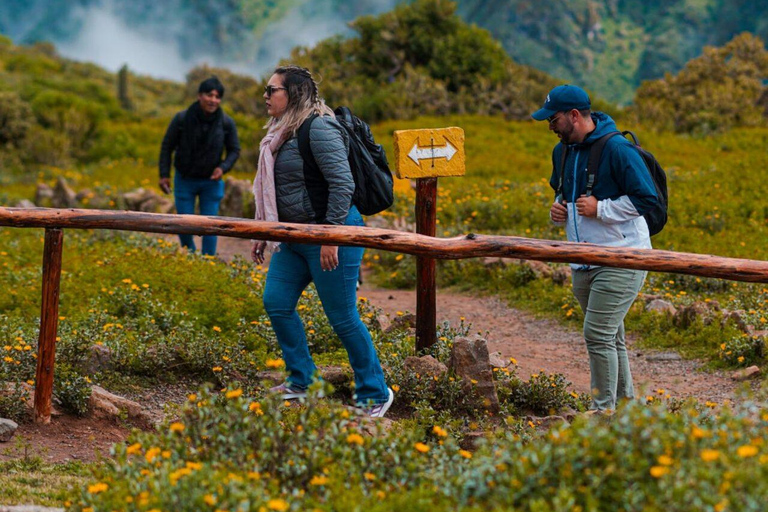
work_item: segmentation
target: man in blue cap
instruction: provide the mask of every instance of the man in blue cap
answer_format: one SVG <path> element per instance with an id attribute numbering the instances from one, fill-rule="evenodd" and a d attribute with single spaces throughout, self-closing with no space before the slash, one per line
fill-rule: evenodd
<path id="1" fill-rule="evenodd" d="M 648 226 L 643 216 L 659 202 L 649 170 L 639 153 L 625 137 L 620 136 L 613 120 L 603 112 L 591 112 L 590 98 L 584 90 L 575 85 L 560 85 L 549 93 L 542 108 L 531 115 L 535 120 L 548 122 L 550 128 L 560 140 L 553 150 L 553 171 L 549 183 L 555 191 L 555 200 L 550 209 L 550 217 L 555 224 L 565 225 L 568 240 L 617 247 L 651 248 Z M 642 286 L 646 275 L 643 271 L 588 265 L 572 264 L 573 292 L 584 313 L 584 334 L 590 362 L 592 397 L 592 410 L 615 410 L 617 400 L 634 398 L 634 391 L 625 342 L 624 318 Z M 593 144 L 604 144 L 593 182 L 588 183 L 588 161 Z"/>

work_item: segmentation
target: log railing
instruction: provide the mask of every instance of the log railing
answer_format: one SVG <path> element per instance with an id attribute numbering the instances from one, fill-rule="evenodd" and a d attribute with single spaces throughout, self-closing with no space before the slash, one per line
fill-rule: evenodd
<path id="1" fill-rule="evenodd" d="M 499 257 L 585 264 L 684 274 L 749 282 L 768 283 L 768 262 L 649 249 L 613 248 L 590 244 L 564 242 L 517 237 L 472 234 L 444 239 L 417 234 L 377 228 L 262 222 L 233 218 L 77 209 L 25 209 L 0 207 L 0 226 L 46 229 L 43 263 L 43 293 L 35 399 L 35 418 L 37 422 L 49 423 L 53 380 L 54 351 L 58 316 L 58 293 L 64 228 L 89 229 L 105 229 L 172 234 L 211 235 L 289 242 L 359 246 L 440 259 L 460 259 L 478 257 Z"/>

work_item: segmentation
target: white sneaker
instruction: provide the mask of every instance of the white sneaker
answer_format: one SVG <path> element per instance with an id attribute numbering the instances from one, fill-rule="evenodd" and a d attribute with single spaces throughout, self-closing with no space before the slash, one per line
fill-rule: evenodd
<path id="1" fill-rule="evenodd" d="M 367 412 L 370 417 L 377 418 L 384 417 L 384 416 L 392 404 L 394 400 L 394 393 L 391 388 L 387 388 L 388 392 L 388 399 L 385 403 L 378 404 L 366 409 Z"/>

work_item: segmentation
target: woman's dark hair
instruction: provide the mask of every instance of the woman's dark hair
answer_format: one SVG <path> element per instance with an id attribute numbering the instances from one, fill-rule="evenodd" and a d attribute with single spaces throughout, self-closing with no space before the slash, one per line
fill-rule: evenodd
<path id="1" fill-rule="evenodd" d="M 221 98 L 225 97 L 224 96 L 225 88 L 219 79 L 215 76 L 211 76 L 211 77 L 201 82 L 198 89 L 198 93 L 207 93 L 213 90 L 216 90 Z"/>

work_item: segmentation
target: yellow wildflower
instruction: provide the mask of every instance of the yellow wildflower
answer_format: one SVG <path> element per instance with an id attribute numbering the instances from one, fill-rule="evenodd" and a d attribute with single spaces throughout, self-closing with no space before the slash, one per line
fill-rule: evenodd
<path id="1" fill-rule="evenodd" d="M 430 450 L 429 446 L 423 443 L 419 442 L 417 442 L 414 446 L 414 448 L 418 451 L 422 453 L 426 453 Z"/>
<path id="2" fill-rule="evenodd" d="M 720 452 L 716 450 L 707 449 L 702 450 L 700 455 L 702 459 L 706 462 L 711 462 L 716 460 L 720 457 Z"/>
<path id="3" fill-rule="evenodd" d="M 325 485 L 328 481 L 328 477 L 321 475 L 316 475 L 309 481 L 310 485 L 317 486 Z"/>
<path id="4" fill-rule="evenodd" d="M 669 472 L 669 468 L 668 467 L 660 466 L 654 466 L 650 468 L 650 475 L 656 478 L 659 478 L 668 473 Z"/>
<path id="5" fill-rule="evenodd" d="M 745 458 L 752 457 L 758 453 L 758 447 L 751 445 L 744 445 L 737 448 L 737 453 L 740 457 Z"/>
<path id="6" fill-rule="evenodd" d="M 182 423 L 178 422 L 173 422 L 169 427 L 170 431 L 172 432 L 179 433 L 184 431 L 185 427 L 186 426 Z"/>
<path id="7" fill-rule="evenodd" d="M 226 398 L 231 399 L 240 397 L 243 393 L 242 389 L 238 388 L 238 389 L 228 391 L 226 394 Z"/>
<path id="8" fill-rule="evenodd" d="M 352 433 L 347 436 L 346 441 L 350 444 L 356 444 L 360 446 L 364 445 L 364 440 L 362 436 L 356 433 Z"/>
<path id="9" fill-rule="evenodd" d="M 274 510 L 280 512 L 286 512 L 289 508 L 289 504 L 285 501 L 281 499 L 273 499 L 268 501 L 267 506 L 270 510 Z"/>
<path id="10" fill-rule="evenodd" d="M 106 491 L 108 488 L 108 484 L 101 482 L 98 483 L 93 485 L 89 485 L 88 488 L 88 492 L 91 494 L 98 494 L 98 493 Z"/>
<path id="11" fill-rule="evenodd" d="M 472 453 L 466 450 L 459 450 L 459 454 L 463 457 L 467 459 L 471 459 L 472 457 Z"/>

